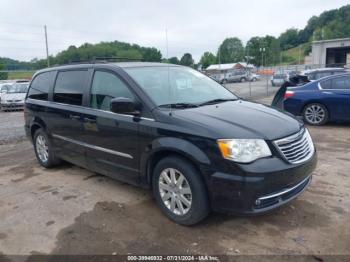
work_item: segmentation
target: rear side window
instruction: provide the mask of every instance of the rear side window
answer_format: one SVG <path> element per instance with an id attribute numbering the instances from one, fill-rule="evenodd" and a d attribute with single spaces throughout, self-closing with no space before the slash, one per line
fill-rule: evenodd
<path id="1" fill-rule="evenodd" d="M 126 85 L 115 75 L 111 73 L 100 71 L 95 71 L 94 77 L 91 90 L 90 105 L 92 108 L 99 109 L 107 111 L 110 111 L 110 103 L 113 98 L 120 97 L 129 98 L 133 99 L 134 97 L 133 95 Z"/>
<path id="2" fill-rule="evenodd" d="M 35 77 L 30 86 L 30 88 L 28 94 L 28 98 L 40 100 L 48 100 L 48 95 L 49 91 L 53 85 L 56 72 L 54 71 L 50 71 L 52 72 L 48 72 L 42 73 Z"/>
<path id="3" fill-rule="evenodd" d="M 332 80 L 332 89 L 350 89 L 350 77 L 346 76 L 347 77 L 342 77 L 336 78 Z"/>
<path id="4" fill-rule="evenodd" d="M 56 102 L 74 105 L 82 105 L 84 89 L 87 81 L 88 71 L 86 70 L 75 70 L 73 71 L 69 71 L 59 72 L 57 78 L 54 90 L 53 101 Z"/>

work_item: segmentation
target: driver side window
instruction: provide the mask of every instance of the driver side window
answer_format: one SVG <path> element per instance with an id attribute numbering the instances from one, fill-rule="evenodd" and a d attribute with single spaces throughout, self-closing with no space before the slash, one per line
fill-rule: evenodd
<path id="1" fill-rule="evenodd" d="M 134 99 L 134 96 L 125 84 L 115 75 L 111 73 L 102 71 L 95 71 L 91 90 L 90 103 L 91 108 L 103 110 L 110 111 L 110 103 L 113 98 L 120 97 L 129 98 Z"/>

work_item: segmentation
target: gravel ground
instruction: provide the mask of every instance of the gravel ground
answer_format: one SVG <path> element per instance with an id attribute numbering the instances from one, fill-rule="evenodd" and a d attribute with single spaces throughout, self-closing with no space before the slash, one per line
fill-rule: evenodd
<path id="1" fill-rule="evenodd" d="M 0 111 L 0 145 L 2 144 L 6 144 L 12 142 L 19 141 L 25 139 L 25 137 L 23 111 L 9 112 L 4 112 Z"/>
<path id="2" fill-rule="evenodd" d="M 239 217 L 213 213 L 204 222 L 192 227 L 185 227 L 174 224 L 161 214 L 148 191 L 118 182 L 72 165 L 67 164 L 53 169 L 45 169 L 39 166 L 34 155 L 32 145 L 23 138 L 23 113 L 0 113 L 0 138 L 7 143 L 0 144 L 0 255 L 0 260 L 12 259 L 11 255 L 62 254 L 178 254 L 275 255 L 309 255 L 305 261 L 327 261 L 337 259 L 344 261 L 350 258 L 350 125 L 329 125 L 322 127 L 309 127 L 318 151 L 319 159 L 318 167 L 313 175 L 313 181 L 308 190 L 297 199 L 267 215 L 255 217 Z M 280 257 L 265 257 L 270 261 L 278 261 Z M 327 257 L 327 255 L 347 255 L 347 257 Z M 254 257 L 243 257 L 243 262 Z"/>

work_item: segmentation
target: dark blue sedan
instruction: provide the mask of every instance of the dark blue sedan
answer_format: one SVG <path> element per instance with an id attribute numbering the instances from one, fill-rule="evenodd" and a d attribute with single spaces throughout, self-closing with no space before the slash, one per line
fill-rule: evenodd
<path id="1" fill-rule="evenodd" d="M 284 98 L 284 110 L 285 110 L 297 116 L 302 116 L 305 122 L 312 125 L 322 125 L 330 121 L 350 121 L 350 74 L 342 74 L 340 75 L 334 75 L 317 80 L 298 87 L 289 87 L 285 93 Z"/>

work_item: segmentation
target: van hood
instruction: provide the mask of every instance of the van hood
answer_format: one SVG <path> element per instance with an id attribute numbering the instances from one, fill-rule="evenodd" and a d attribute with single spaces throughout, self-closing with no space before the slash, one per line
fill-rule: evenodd
<path id="1" fill-rule="evenodd" d="M 293 134 L 299 131 L 304 124 L 295 118 L 283 112 L 265 105 L 241 100 L 237 100 L 223 103 L 182 110 L 173 110 L 173 116 L 201 126 L 201 128 L 206 129 L 215 136 L 215 139 L 224 138 L 255 138 L 269 140 L 273 140 Z"/>

